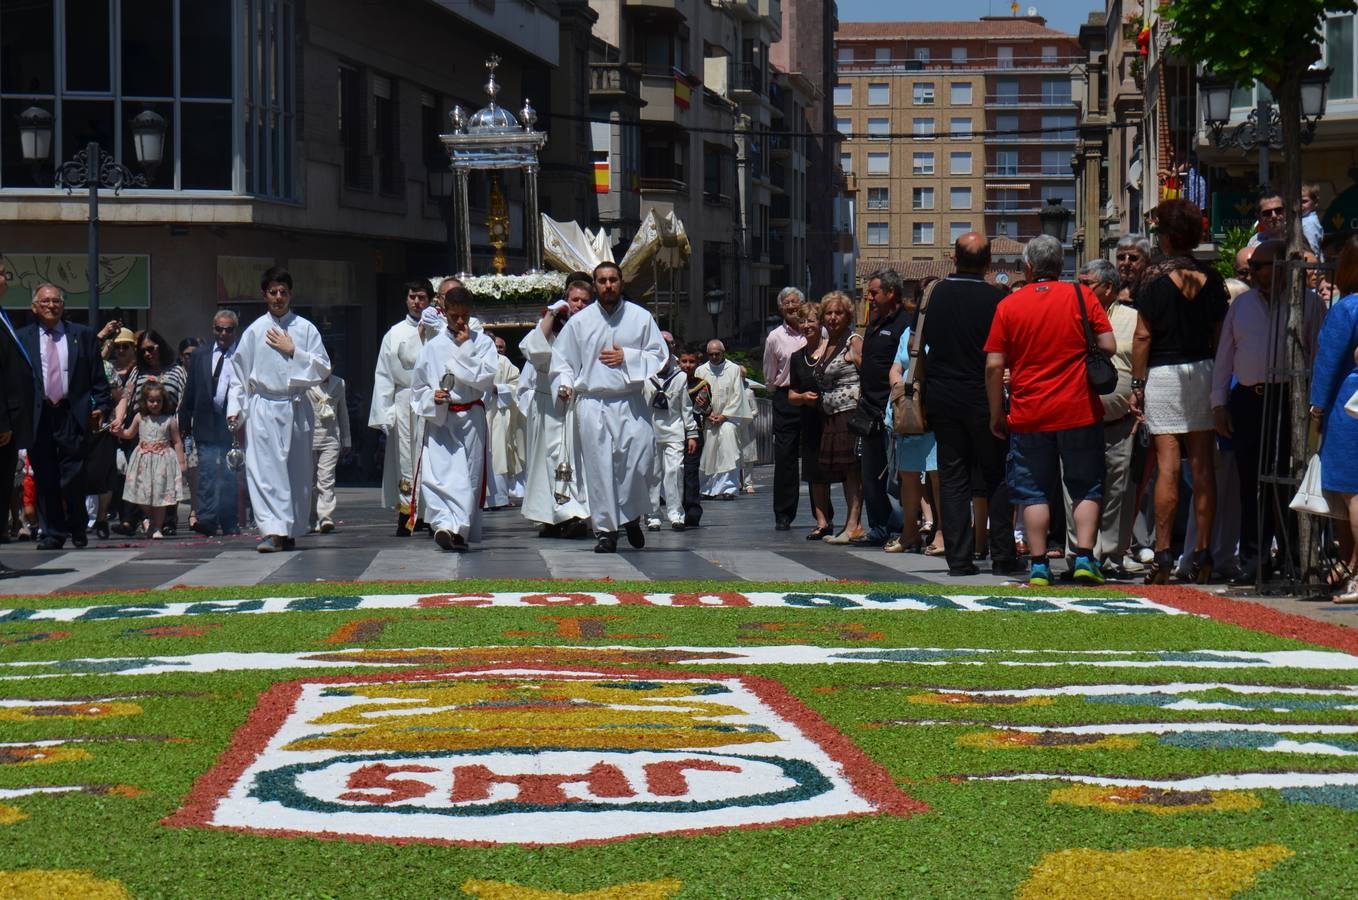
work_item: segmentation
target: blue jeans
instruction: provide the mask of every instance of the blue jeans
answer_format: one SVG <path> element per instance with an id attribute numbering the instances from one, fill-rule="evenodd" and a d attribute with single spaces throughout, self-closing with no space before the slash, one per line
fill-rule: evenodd
<path id="1" fill-rule="evenodd" d="M 226 465 L 226 457 L 229 447 L 221 445 L 209 445 L 198 443 L 199 472 L 198 515 L 200 526 L 219 528 L 223 533 L 238 530 L 237 503 L 237 474 Z"/>
<path id="2" fill-rule="evenodd" d="M 1087 500 L 1102 500 L 1105 474 L 1103 427 L 1100 422 L 1085 427 L 1041 433 L 1011 433 L 1007 470 L 1007 478 L 1014 506 L 1034 506 L 1048 504 L 1060 504 L 1062 496 L 1061 489 L 1063 482 L 1074 504 Z"/>

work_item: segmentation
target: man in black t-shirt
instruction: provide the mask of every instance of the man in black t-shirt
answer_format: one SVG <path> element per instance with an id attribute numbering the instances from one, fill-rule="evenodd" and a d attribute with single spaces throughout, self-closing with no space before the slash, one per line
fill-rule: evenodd
<path id="1" fill-rule="evenodd" d="M 889 436 L 883 424 L 884 413 L 890 393 L 889 372 L 897 351 L 901 334 L 909 323 L 902 307 L 903 285 L 901 277 L 894 269 L 887 268 L 875 272 L 866 285 L 866 295 L 870 305 L 870 320 L 865 331 L 860 369 L 860 409 L 874 416 L 879 426 L 874 433 L 863 437 L 861 463 L 865 510 L 867 514 L 869 528 L 866 536 L 851 542 L 859 546 L 884 546 L 891 531 L 892 510 L 887 457 Z"/>
<path id="2" fill-rule="evenodd" d="M 941 492 L 941 522 L 950 576 L 973 575 L 979 571 L 972 559 L 975 538 L 972 521 L 972 495 L 988 497 L 989 545 L 994 575 L 1017 575 L 1025 568 L 1016 558 L 1012 527 L 1012 511 L 1004 481 L 1007 445 L 990 432 L 985 382 L 985 345 L 996 308 L 1007 292 L 986 282 L 983 276 L 990 263 L 990 246 L 986 236 L 973 232 L 961 236 L 955 246 L 956 273 L 935 285 L 925 317 L 922 338 L 926 348 L 923 398 L 927 417 L 936 439 Z M 973 485 L 973 473 L 979 474 L 981 484 Z"/>

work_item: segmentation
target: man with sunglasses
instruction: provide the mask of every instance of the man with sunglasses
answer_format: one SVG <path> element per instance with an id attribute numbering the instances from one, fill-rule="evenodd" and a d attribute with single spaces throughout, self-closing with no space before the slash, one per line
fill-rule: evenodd
<path id="1" fill-rule="evenodd" d="M 1265 241 L 1274 240 L 1283 240 L 1285 236 L 1285 210 L 1282 195 L 1275 193 L 1261 195 L 1258 202 L 1258 227 L 1255 234 L 1251 236 L 1248 246 L 1256 247 Z"/>
<path id="2" fill-rule="evenodd" d="M 311 501 L 314 463 L 312 441 L 314 414 L 306 392 L 326 380 L 332 367 L 315 324 L 291 311 L 292 277 L 285 269 L 274 267 L 265 272 L 260 284 L 268 310 L 246 328 L 232 357 L 233 382 L 227 405 L 228 428 L 245 428 L 245 472 L 252 508 L 262 539 L 256 548 L 261 554 L 294 549 L 295 538 L 307 532 Z"/>
<path id="3" fill-rule="evenodd" d="M 0 308 L 0 477 L 12 479 L 16 469 L 18 448 L 30 446 L 32 438 L 34 395 L 34 373 L 27 355 L 8 316 Z M 0 300 L 7 293 L 12 275 L 8 270 L 2 254 L 0 254 Z M 0 578 L 15 577 L 19 572 L 0 561 Z"/>
<path id="4" fill-rule="evenodd" d="M 1285 241 L 1275 240 L 1259 243 L 1248 263 L 1253 275 L 1253 289 L 1242 294 L 1232 303 L 1223 321 L 1214 363 L 1211 397 L 1216 432 L 1231 441 L 1237 458 L 1242 505 L 1240 544 L 1241 575 L 1233 583 L 1254 584 L 1261 569 L 1266 576 L 1270 568 L 1270 547 L 1282 524 L 1277 521 L 1276 510 L 1285 510 L 1289 497 L 1277 495 L 1277 485 L 1258 483 L 1261 460 L 1266 471 L 1287 472 L 1290 465 L 1290 421 L 1291 387 L 1284 374 L 1288 368 L 1305 365 L 1308 370 L 1326 310 L 1314 292 L 1308 290 L 1305 295 L 1302 343 L 1307 359 L 1288 361 L 1288 306 L 1284 290 L 1285 278 L 1280 268 L 1275 278 L 1274 268 L 1285 252 Z"/>
<path id="5" fill-rule="evenodd" d="M 232 432 L 227 423 L 226 405 L 234 383 L 233 357 L 238 347 L 239 319 L 234 311 L 224 308 L 215 315 L 212 325 L 214 342 L 210 350 L 200 348 L 191 358 L 188 376 L 178 413 L 181 434 L 194 437 L 199 459 L 198 517 L 192 529 L 206 536 L 239 533 L 237 509 L 237 474 L 226 465 L 226 458 L 233 442 Z"/>

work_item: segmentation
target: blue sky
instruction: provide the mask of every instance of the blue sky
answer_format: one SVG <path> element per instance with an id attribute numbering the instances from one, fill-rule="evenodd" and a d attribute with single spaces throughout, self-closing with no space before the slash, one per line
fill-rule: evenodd
<path id="1" fill-rule="evenodd" d="M 924 0 L 838 0 L 839 21 L 952 20 L 976 19 L 985 15 L 1010 15 L 1010 0 L 951 0 L 945 3 L 935 3 Z M 1024 14 L 1029 6 L 1036 6 L 1039 15 L 1046 17 L 1049 26 L 1073 34 L 1093 10 L 1105 9 L 1105 4 L 1096 0 L 1020 0 L 1020 13 Z"/>

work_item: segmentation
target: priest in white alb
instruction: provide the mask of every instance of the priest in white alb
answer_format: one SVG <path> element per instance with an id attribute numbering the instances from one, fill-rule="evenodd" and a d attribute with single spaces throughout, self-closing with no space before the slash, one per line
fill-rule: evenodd
<path id="1" fill-rule="evenodd" d="M 575 280 L 568 283 L 564 299 L 554 303 L 521 341 L 519 348 L 525 359 L 519 382 L 520 407 L 527 420 L 527 436 L 524 497 L 521 512 L 524 517 L 542 526 L 541 535 L 545 537 L 563 537 L 590 518 L 584 483 L 585 475 L 576 427 L 576 412 L 569 405 L 560 403 L 552 389 L 550 372 L 553 344 L 570 317 L 587 306 L 592 296 L 592 281 Z"/>
<path id="2" fill-rule="evenodd" d="M 492 339 L 482 331 L 474 331 L 470 326 L 471 294 L 464 288 L 454 288 L 444 297 L 447 327 L 425 344 L 412 376 L 411 407 L 425 422 L 424 448 L 417 476 L 423 507 L 419 515 L 430 525 L 436 544 L 444 550 L 465 551 L 469 543 L 480 539 L 480 512 L 486 480 L 487 439 L 486 396 L 494 387 L 498 356 Z"/>
<path id="3" fill-rule="evenodd" d="M 584 454 L 585 484 L 591 517 L 598 540 L 595 552 L 614 553 L 619 529 L 625 529 L 631 547 L 642 548 L 645 540 L 641 519 L 650 507 L 650 482 L 653 475 L 655 438 L 650 411 L 644 395 L 644 384 L 663 369 L 669 357 L 658 323 L 646 309 L 622 297 L 623 282 L 620 268 L 615 263 L 603 262 L 594 269 L 595 302 L 568 320 L 553 346 L 551 371 L 553 387 L 562 403 L 575 403 L 578 433 L 589 440 L 588 452 Z"/>
<path id="4" fill-rule="evenodd" d="M 493 388 L 487 398 L 488 456 L 488 484 L 485 501 L 486 509 L 499 509 L 509 505 L 523 470 L 523 450 L 521 442 L 523 416 L 515 399 L 521 370 L 511 362 L 505 353 L 505 340 L 496 334 L 492 337 L 497 353 L 497 371 Z"/>
<path id="5" fill-rule="evenodd" d="M 709 384 L 711 391 L 711 408 L 700 462 L 701 492 L 704 497 L 728 500 L 734 500 L 739 489 L 739 472 L 741 461 L 741 425 L 752 413 L 745 400 L 745 377 L 742 367 L 725 359 L 724 343 L 714 339 L 707 344 L 708 361 L 697 367 L 696 376 Z"/>
<path id="6" fill-rule="evenodd" d="M 430 304 L 430 288 L 426 282 L 412 281 L 405 285 L 407 315 L 384 334 L 377 358 L 368 426 L 380 431 L 386 436 L 382 492 L 384 508 L 395 510 L 397 518 L 396 535 L 404 538 L 410 534 L 408 524 L 417 444 L 413 433 L 414 419 L 410 404 L 410 388 L 412 372 L 420 349 L 419 345 L 401 347 L 411 338 L 418 340 L 418 327 L 422 313 Z"/>
<path id="7" fill-rule="evenodd" d="M 262 539 L 256 548 L 260 553 L 294 549 L 294 540 L 308 531 L 314 466 L 312 443 L 313 413 L 307 390 L 328 378 L 331 365 L 318 331 L 312 323 L 289 310 L 293 281 L 288 271 L 275 267 L 265 272 L 260 285 L 269 311 L 244 330 L 231 360 L 234 376 L 226 410 L 229 429 L 245 428 L 245 472 L 251 504 Z"/>

